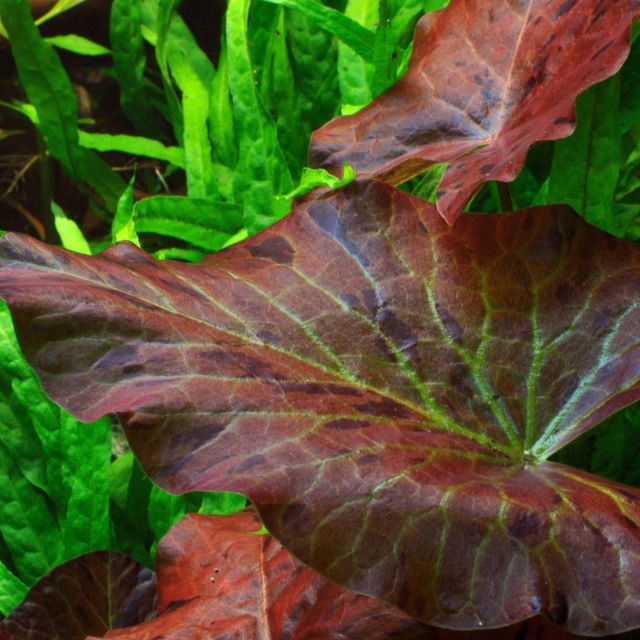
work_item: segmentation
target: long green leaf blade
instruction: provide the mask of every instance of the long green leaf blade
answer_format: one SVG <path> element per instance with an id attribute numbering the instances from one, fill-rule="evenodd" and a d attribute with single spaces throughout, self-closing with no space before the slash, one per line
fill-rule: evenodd
<path id="1" fill-rule="evenodd" d="M 298 11 L 335 36 L 342 42 L 348 46 L 362 58 L 369 61 L 373 60 L 375 35 L 371 30 L 362 26 L 348 14 L 344 14 L 315 0 L 264 0 Z"/>

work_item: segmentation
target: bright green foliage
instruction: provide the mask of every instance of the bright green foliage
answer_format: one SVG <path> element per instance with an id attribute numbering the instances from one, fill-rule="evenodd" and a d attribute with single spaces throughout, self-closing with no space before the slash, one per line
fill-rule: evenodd
<path id="1" fill-rule="evenodd" d="M 593 224 L 613 234 L 620 235 L 619 223 L 614 217 L 613 200 L 622 160 L 621 137 L 618 114 L 620 95 L 620 76 L 615 76 L 593 87 L 578 98 L 577 107 L 577 129 L 571 137 L 556 142 L 555 147 L 547 197 L 548 203 L 566 203 Z"/>
<path id="2" fill-rule="evenodd" d="M 110 55 L 111 51 L 105 47 L 95 42 L 83 37 L 72 34 L 62 35 L 45 38 L 45 41 L 52 46 L 81 55 L 92 56 Z"/>

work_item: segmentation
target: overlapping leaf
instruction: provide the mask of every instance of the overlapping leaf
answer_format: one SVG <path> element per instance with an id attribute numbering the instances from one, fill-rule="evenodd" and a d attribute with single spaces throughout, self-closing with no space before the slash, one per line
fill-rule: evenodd
<path id="1" fill-rule="evenodd" d="M 376 600 L 344 591 L 298 561 L 269 535 L 255 535 L 262 525 L 255 513 L 246 512 L 230 517 L 188 515 L 166 535 L 158 548 L 159 617 L 142 625 L 109 633 L 107 637 L 134 640 L 180 638 L 205 638 L 212 640 L 232 637 L 325 640 L 336 637 L 345 640 L 386 640 L 397 636 L 410 640 L 427 638 L 428 628 Z"/>
<path id="2" fill-rule="evenodd" d="M 84 640 L 88 634 L 102 635 L 111 629 L 142 623 L 153 610 L 156 592 L 155 577 L 152 572 L 122 554 L 103 551 L 97 551 L 68 562 L 53 571 L 39 582 L 29 593 L 26 599 L 0 626 L 0 640 L 34 640 L 43 638 L 66 640 Z"/>
<path id="3" fill-rule="evenodd" d="M 336 193 L 311 201 L 269 230 L 196 266 L 156 261 L 131 245 L 119 245 L 94 258 L 75 255 L 15 235 L 2 239 L 0 290 L 13 310 L 23 347 L 53 397 L 86 421 L 107 412 L 119 412 L 140 462 L 158 483 L 171 490 L 236 490 L 252 497 L 269 528 L 299 557 L 346 587 L 385 599 L 428 622 L 459 629 L 507 625 L 543 612 L 575 633 L 612 633 L 640 624 L 640 492 L 543 460 L 561 446 L 640 396 L 640 249 L 595 230 L 566 208 L 543 207 L 505 216 L 466 215 L 452 230 L 430 205 L 381 183 L 357 182 Z"/>
<path id="4" fill-rule="evenodd" d="M 401 81 L 356 115 L 332 121 L 315 133 L 311 149 L 312 164 L 339 172 L 345 160 L 352 164 L 360 177 L 380 177 L 397 184 L 417 174 L 435 162 L 450 162 L 438 192 L 438 210 L 452 223 L 478 188 L 488 180 L 511 181 L 518 175 L 530 146 L 535 142 L 566 137 L 574 130 L 574 100 L 581 91 L 616 72 L 628 53 L 630 22 L 640 11 L 639 0 L 519 0 L 453 0 L 447 9 L 424 17 L 418 27 L 411 67 Z"/>

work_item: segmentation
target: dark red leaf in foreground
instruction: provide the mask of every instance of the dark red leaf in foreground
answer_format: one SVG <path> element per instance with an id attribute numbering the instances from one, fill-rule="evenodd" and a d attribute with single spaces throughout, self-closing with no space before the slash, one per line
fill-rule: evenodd
<path id="1" fill-rule="evenodd" d="M 29 593 L 25 600 L 0 626 L 0 640 L 84 640 L 88 634 L 102 635 L 111 629 L 133 625 L 143 622 L 155 609 L 156 586 L 154 574 L 127 556 L 115 552 L 99 551 L 81 556 L 58 567 L 39 582 Z"/>
<path id="2" fill-rule="evenodd" d="M 449 632 L 428 627 L 375 599 L 344 591 L 298 561 L 270 535 L 255 535 L 261 524 L 256 514 L 248 511 L 229 517 L 188 515 L 163 538 L 158 550 L 159 616 L 154 620 L 132 628 L 109 633 L 106 637 L 127 640 L 219 640 L 233 638 L 252 640 L 271 638 L 275 640 L 472 640 L 490 639 L 483 632 Z M 529 628 L 520 627 L 492 633 L 491 640 L 521 640 L 537 638 L 542 626 L 540 619 L 528 623 Z M 571 637 L 545 624 L 545 640 L 565 640 Z"/>
<path id="3" fill-rule="evenodd" d="M 424 639 L 428 628 L 377 600 L 344 591 L 298 561 L 270 535 L 254 535 L 263 526 L 255 513 L 245 512 L 229 517 L 188 515 L 163 538 L 158 550 L 159 615 L 155 620 L 131 629 L 112 632 L 106 637 L 135 640 L 200 638 L 209 640 L 236 638 L 251 640 L 265 638 L 300 640 L 386 640 L 391 637 L 412 640 Z"/>
<path id="4" fill-rule="evenodd" d="M 145 469 L 164 487 L 174 491 L 235 490 L 251 496 L 269 528 L 297 556 L 347 588 L 382 598 L 433 624 L 455 628 L 501 627 L 543 612 L 575 633 L 611 633 L 640 625 L 640 492 L 545 460 L 554 451 L 640 395 L 640 248 L 595 230 L 566 208 L 539 208 L 505 216 L 466 215 L 451 229 L 431 206 L 384 184 L 363 182 L 307 204 L 270 229 L 195 266 L 157 261 L 126 243 L 91 259 L 52 248 L 25 237 L 7 236 L 0 241 L 0 290 L 13 310 L 21 343 L 52 397 L 87 421 L 117 411 Z"/>
<path id="5" fill-rule="evenodd" d="M 519 174 L 530 146 L 537 141 L 567 137 L 574 129 L 574 103 L 579 92 L 615 73 L 628 54 L 631 19 L 640 12 L 640 0 L 453 0 L 447 9 L 424 17 L 418 27 L 411 66 L 405 76 L 393 87 L 354 116 L 335 119 L 314 133 L 311 149 L 311 164 L 339 173 L 345 161 L 351 162 L 360 177 L 378 177 L 397 185 L 422 171 L 435 162 L 450 162 L 438 192 L 438 209 L 450 223 L 455 220 L 470 198 L 487 180 L 511 181 Z"/>

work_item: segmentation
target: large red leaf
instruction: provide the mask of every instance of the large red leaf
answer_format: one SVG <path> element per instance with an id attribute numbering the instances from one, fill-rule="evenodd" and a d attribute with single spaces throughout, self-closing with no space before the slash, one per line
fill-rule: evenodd
<path id="1" fill-rule="evenodd" d="M 56 568 L 33 587 L 22 604 L 5 620 L 0 625 L 0 640 L 84 640 L 88 634 L 102 635 L 111 629 L 135 625 L 144 621 L 155 609 L 156 586 L 154 574 L 127 556 L 115 552 L 99 551 L 83 555 Z"/>
<path id="2" fill-rule="evenodd" d="M 276 640 L 388 640 L 394 638 L 405 640 L 490 640 L 483 632 L 447 632 L 424 625 L 375 599 L 345 591 L 302 564 L 290 554 L 270 535 L 254 535 L 262 526 L 255 513 L 249 511 L 228 517 L 188 515 L 161 540 L 158 551 L 159 616 L 152 621 L 132 628 L 108 633 L 106 637 L 127 640 L 226 640 L 237 637 L 246 640 L 269 638 Z M 522 640 L 538 638 L 543 631 L 545 640 L 566 640 L 571 637 L 537 618 L 527 625 L 492 633 L 491 640 Z"/>
<path id="3" fill-rule="evenodd" d="M 270 530 L 298 556 L 344 586 L 383 599 L 428 622 L 454 628 L 506 625 L 543 612 L 576 633 L 609 633 L 640 625 L 640 492 L 543 460 L 564 444 L 640 396 L 640 248 L 593 229 L 566 208 L 545 207 L 504 216 L 465 215 L 452 230 L 429 205 L 381 183 L 359 183 L 307 204 L 267 231 L 196 266 L 156 261 L 131 245 L 121 244 L 93 258 L 68 253 L 20 236 L 6 236 L 0 243 L 0 291 L 12 308 L 23 347 L 53 397 L 85 421 L 108 412 L 120 413 L 140 462 L 156 481 L 169 490 L 237 490 L 253 498 Z"/>
<path id="4" fill-rule="evenodd" d="M 449 223 L 455 220 L 471 196 L 488 180 L 511 181 L 518 175 L 530 146 L 535 142 L 567 137 L 575 127 L 574 103 L 579 92 L 615 73 L 628 53 L 631 19 L 640 12 L 640 0 L 453 0 L 446 10 L 425 16 L 418 26 L 410 69 L 398 83 L 356 115 L 334 119 L 314 134 L 311 150 L 311 163 L 339 173 L 345 161 L 352 163 L 360 177 L 378 177 L 397 185 L 437 162 L 450 162 L 438 191 L 438 208 Z"/>

